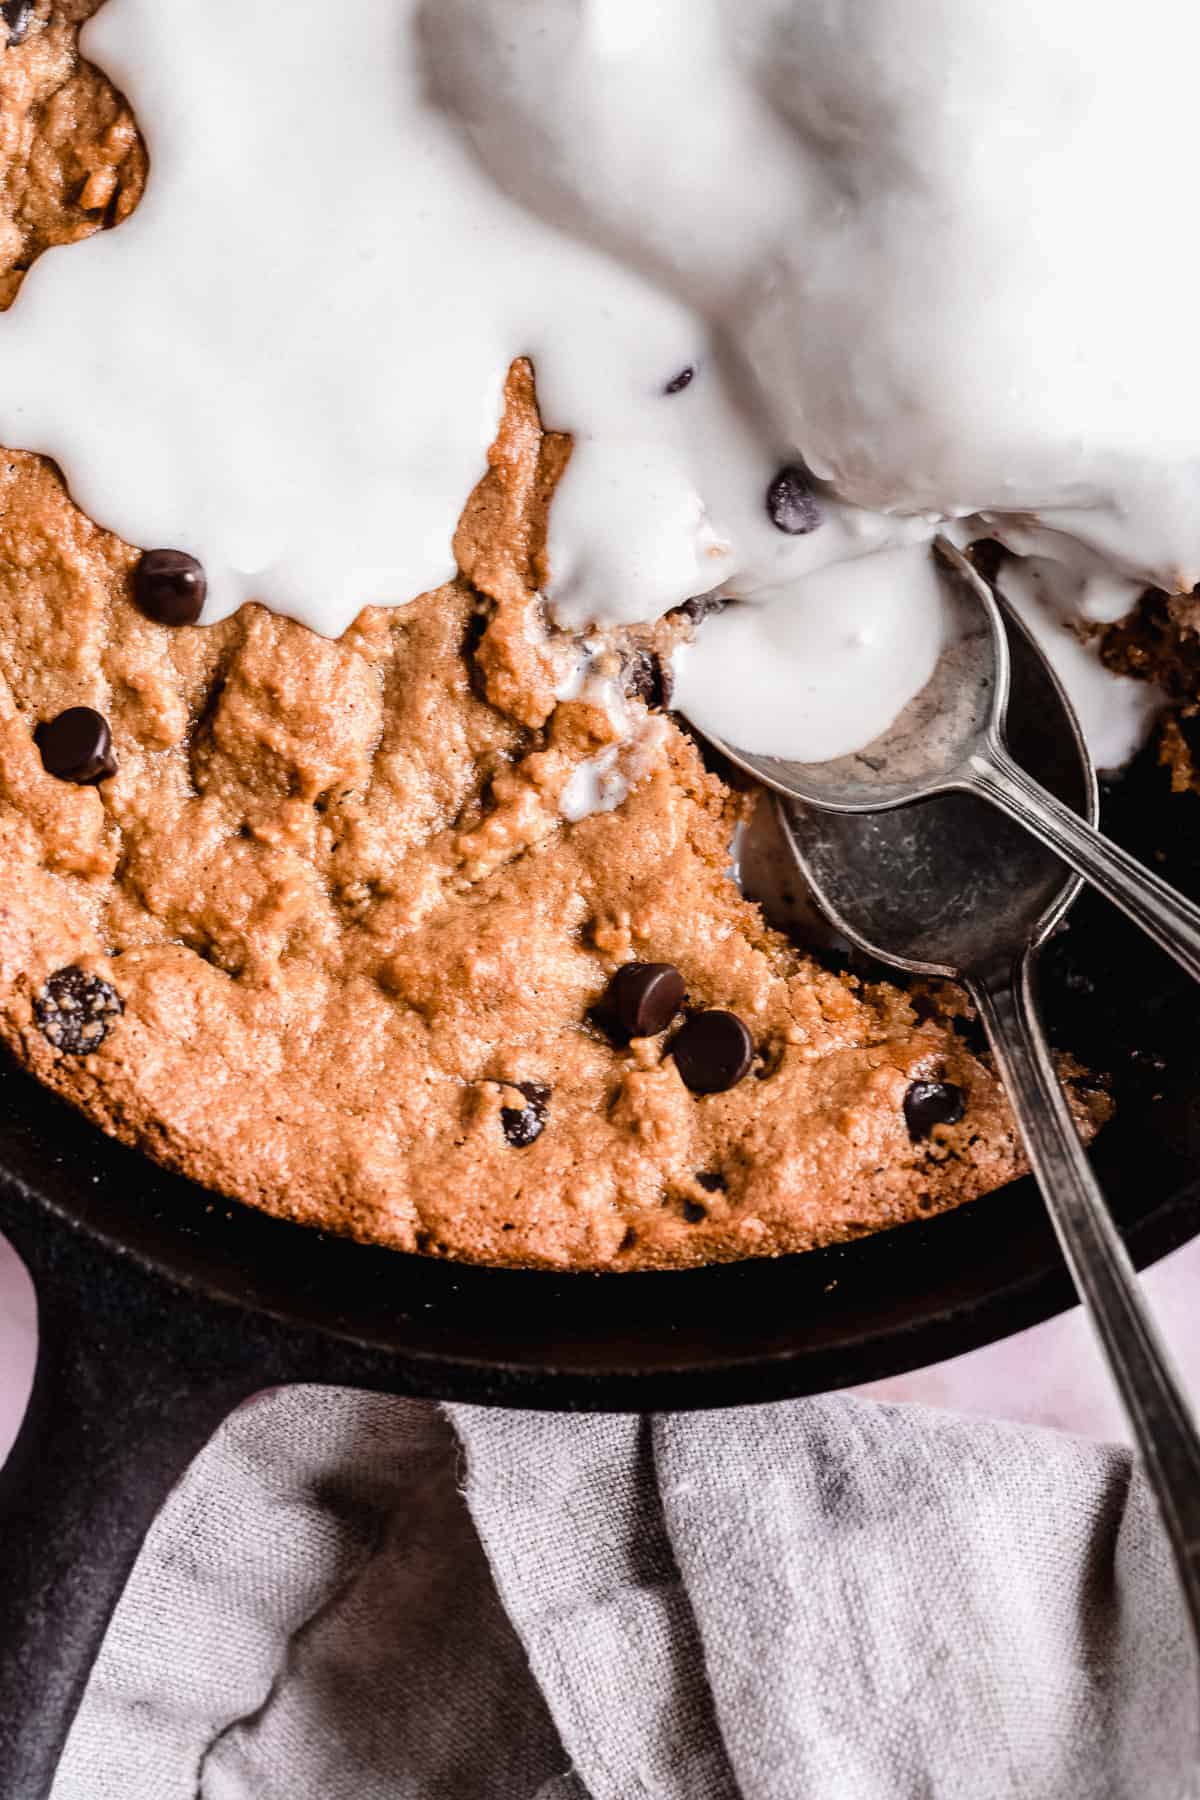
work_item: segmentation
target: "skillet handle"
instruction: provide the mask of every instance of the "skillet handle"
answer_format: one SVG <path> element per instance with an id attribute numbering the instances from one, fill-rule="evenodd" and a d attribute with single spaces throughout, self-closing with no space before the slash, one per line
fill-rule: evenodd
<path id="1" fill-rule="evenodd" d="M 0 1471 L 0 1800 L 44 1800 L 110 1619 L 146 1534 L 170 1489 L 231 1410 L 262 1388 L 300 1381 L 405 1393 L 422 1391 L 387 1350 L 285 1323 L 273 1316 L 196 1292 L 89 1236 L 11 1178 L 0 1175 L 0 1232 L 11 1241 L 33 1279 L 38 1301 L 39 1346 L 32 1396 L 12 1453 Z"/>
<path id="2" fill-rule="evenodd" d="M 178 1290 L 116 1253 L 105 1251 L 0 1183 L 0 1227 L 23 1259 L 38 1291 L 39 1349 L 31 1401 L 9 1460 L 0 1471 L 0 1794 L 15 1800 L 44 1800 L 110 1617 L 151 1522 L 175 1480 L 233 1406 L 279 1373 L 265 1369 L 252 1341 L 237 1329 L 238 1314 Z M 220 1312 L 222 1354 L 211 1357 Z M 199 1350 L 203 1365 L 198 1379 L 193 1367 Z"/>

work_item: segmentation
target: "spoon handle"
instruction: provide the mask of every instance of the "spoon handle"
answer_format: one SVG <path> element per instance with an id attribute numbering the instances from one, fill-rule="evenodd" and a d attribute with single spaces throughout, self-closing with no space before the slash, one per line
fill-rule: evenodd
<path id="1" fill-rule="evenodd" d="M 1063 804 L 1021 769 L 1001 747 L 993 745 L 988 756 L 976 755 L 970 759 L 967 785 L 1022 825 L 1134 921 L 1194 978 L 1200 982 L 1200 908 Z"/>
<path id="2" fill-rule="evenodd" d="M 1171 1546 L 1195 1644 L 1200 1653 L 1200 1434 L 1168 1351 L 1147 1308 L 1133 1265 L 1110 1215 L 1070 1113 L 1043 1034 L 1033 988 L 1031 956 L 1014 966 L 971 986 L 1033 1169 L 1078 1293 L 1090 1315 L 1126 1411 Z"/>

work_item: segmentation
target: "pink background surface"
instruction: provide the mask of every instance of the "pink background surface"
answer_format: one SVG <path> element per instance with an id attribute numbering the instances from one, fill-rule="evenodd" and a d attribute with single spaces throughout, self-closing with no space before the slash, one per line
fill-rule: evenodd
<path id="1" fill-rule="evenodd" d="M 986 1413 L 1110 1439 L 1125 1437 L 1122 1418 L 1085 1320 L 1077 1310 L 976 1352 L 859 1391 L 874 1397 L 916 1401 L 969 1412 Z M 11 1249 L 0 1238 L 0 1458 L 7 1454 L 27 1397 L 35 1353 L 35 1308 L 29 1278 Z M 1200 1242 L 1200 1238 L 1149 1270 L 1143 1278 L 1161 1324 L 1195 1396 L 1200 1394 Z"/>

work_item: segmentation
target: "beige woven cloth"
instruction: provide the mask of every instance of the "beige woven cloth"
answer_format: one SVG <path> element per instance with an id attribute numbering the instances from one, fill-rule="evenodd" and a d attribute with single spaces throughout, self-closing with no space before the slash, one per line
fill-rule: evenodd
<path id="1" fill-rule="evenodd" d="M 232 1416 L 182 1481 L 153 1530 L 119 1609 L 59 1772 L 53 1800 L 811 1800 L 1183 1800 L 1194 1793 L 1197 1689 L 1163 1544 L 1142 1482 L 1125 1451 L 1017 1427 L 837 1397 L 706 1415 L 601 1418 L 486 1412 L 311 1388 L 275 1392 Z"/>

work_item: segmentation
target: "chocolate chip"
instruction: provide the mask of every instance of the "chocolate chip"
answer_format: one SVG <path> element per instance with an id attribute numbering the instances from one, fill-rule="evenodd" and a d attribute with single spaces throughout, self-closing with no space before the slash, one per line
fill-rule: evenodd
<path id="1" fill-rule="evenodd" d="M 602 1003 L 602 1012 L 616 1024 L 620 1033 L 630 1038 L 654 1036 L 666 1029 L 680 1009 L 686 996 L 686 985 L 678 969 L 666 963 L 629 963 L 620 968 L 612 977 Z"/>
<path id="2" fill-rule="evenodd" d="M 663 390 L 664 394 L 669 396 L 682 391 L 688 387 L 694 378 L 695 374 L 695 367 L 690 365 L 684 368 L 666 384 Z"/>
<path id="3" fill-rule="evenodd" d="M 708 1215 L 704 1206 L 691 1200 L 685 1199 L 682 1208 L 683 1216 L 686 1222 L 696 1224 L 704 1221 Z"/>
<path id="4" fill-rule="evenodd" d="M 548 1085 L 533 1080 L 510 1083 L 525 1097 L 526 1105 L 522 1108 L 503 1106 L 501 1110 L 501 1123 L 508 1142 L 515 1147 L 525 1147 L 533 1143 L 541 1134 L 545 1126 L 551 1090 Z"/>
<path id="5" fill-rule="evenodd" d="M 695 1179 L 698 1185 L 708 1192 L 713 1193 L 725 1191 L 727 1187 L 726 1178 L 718 1171 L 700 1171 L 695 1174 Z"/>
<path id="6" fill-rule="evenodd" d="M 650 651 L 639 650 L 625 654 L 622 665 L 623 690 L 629 696 L 640 700 L 649 707 L 660 708 L 667 702 L 667 686 L 663 667 L 659 658 Z"/>
<path id="7" fill-rule="evenodd" d="M 803 535 L 811 532 L 822 524 L 822 514 L 808 470 L 799 464 L 789 464 L 782 468 L 769 485 L 766 497 L 766 507 L 773 524 L 781 531 L 791 535 Z"/>
<path id="8" fill-rule="evenodd" d="M 115 775 L 117 767 L 108 723 L 102 714 L 89 707 L 72 707 L 36 727 L 34 735 L 46 772 L 61 780 L 81 785 L 93 784 Z"/>
<path id="9" fill-rule="evenodd" d="M 690 1090 L 699 1094 L 712 1094 L 729 1090 L 747 1074 L 753 1058 L 753 1043 L 747 1028 L 738 1016 L 728 1011 L 714 1009 L 693 1014 L 674 1038 L 671 1048 L 680 1076 Z"/>
<path id="10" fill-rule="evenodd" d="M 694 624 L 698 624 L 710 615 L 723 610 L 728 603 L 726 597 L 713 593 L 709 593 L 688 598 L 675 610 L 691 620 Z"/>
<path id="11" fill-rule="evenodd" d="M 34 10 L 33 0 L 4 0 L 0 7 L 0 14 L 7 31 L 7 44 L 11 48 L 21 43 L 27 34 Z"/>
<path id="12" fill-rule="evenodd" d="M 970 550 L 970 558 L 986 582 L 994 582 L 1007 556 L 1006 548 L 996 539 L 979 539 L 972 543 Z"/>
<path id="13" fill-rule="evenodd" d="M 154 549 L 143 553 L 134 575 L 134 600 L 145 616 L 158 623 L 174 626 L 194 625 L 200 617 L 207 591 L 206 574 L 200 562 L 185 552 L 168 549 Z"/>
<path id="14" fill-rule="evenodd" d="M 914 1142 L 928 1137 L 936 1125 L 953 1124 L 961 1120 L 965 1112 L 965 1097 L 962 1089 L 955 1084 L 935 1081 L 917 1080 L 910 1085 L 904 1097 L 903 1108 L 908 1131 Z"/>
<path id="15" fill-rule="evenodd" d="M 51 975 L 34 1001 L 34 1014 L 40 1030 L 54 1048 L 65 1054 L 87 1055 L 99 1048 L 124 1010 L 123 1001 L 114 988 L 99 976 L 72 964 Z"/>

